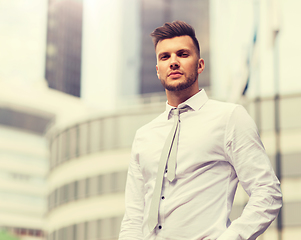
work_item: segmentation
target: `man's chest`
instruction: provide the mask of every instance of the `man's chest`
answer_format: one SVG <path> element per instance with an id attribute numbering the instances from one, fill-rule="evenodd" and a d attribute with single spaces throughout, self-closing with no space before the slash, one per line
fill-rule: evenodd
<path id="1" fill-rule="evenodd" d="M 221 123 L 217 118 L 207 119 L 198 117 L 192 118 L 184 118 L 183 116 L 180 125 L 179 139 L 177 153 L 177 164 L 176 173 L 177 177 L 184 177 L 197 169 L 208 165 L 217 161 L 225 161 L 224 152 L 225 124 Z M 143 135 L 141 139 L 141 143 L 139 151 L 139 156 L 140 168 L 146 182 L 151 179 L 155 179 L 163 147 L 174 122 L 171 121 L 166 124 L 162 124 L 154 127 L 148 133 Z"/>

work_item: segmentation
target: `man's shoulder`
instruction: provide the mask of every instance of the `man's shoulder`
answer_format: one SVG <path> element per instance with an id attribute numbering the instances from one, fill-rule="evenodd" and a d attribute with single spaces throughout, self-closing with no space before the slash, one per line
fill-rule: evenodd
<path id="1" fill-rule="evenodd" d="M 213 109 L 220 113 L 230 113 L 236 108 L 240 106 L 242 105 L 240 105 L 235 103 L 219 101 L 220 100 L 209 99 L 205 105 L 205 107 L 212 110 Z"/>
<path id="2" fill-rule="evenodd" d="M 250 119 L 252 119 L 248 112 L 243 105 L 229 102 L 225 102 L 214 100 L 209 100 L 206 105 L 206 111 L 211 114 L 217 119 L 221 119 L 224 123 L 226 123 L 230 121 L 235 123 L 236 124 L 240 123 L 238 124 L 246 125 L 247 121 L 248 123 Z"/>

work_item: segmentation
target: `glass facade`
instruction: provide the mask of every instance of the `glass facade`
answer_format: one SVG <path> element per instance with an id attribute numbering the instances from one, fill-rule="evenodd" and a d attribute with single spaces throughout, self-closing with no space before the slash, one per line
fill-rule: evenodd
<path id="1" fill-rule="evenodd" d="M 48 15 L 47 38 L 46 61 L 46 66 L 45 77 L 48 82 L 49 87 L 75 96 L 80 97 L 81 77 L 81 60 L 82 38 L 82 2 L 77 0 L 49 0 L 48 5 Z"/>
<path id="2" fill-rule="evenodd" d="M 64 227 L 57 230 L 48 235 L 48 240 L 56 240 L 60 239 L 69 240 L 85 240 L 89 239 L 94 240 L 98 239 L 113 240 L 118 239 L 119 231 L 119 227 L 117 227 L 120 223 L 122 219 L 122 216 L 117 217 L 102 219 L 98 219 L 91 221 L 84 222 Z"/>
<path id="3" fill-rule="evenodd" d="M 140 73 L 140 78 L 141 80 L 140 87 L 141 85 L 140 94 L 165 91 L 157 77 L 156 70 L 156 57 L 150 33 L 156 28 L 163 25 L 166 22 L 171 22 L 177 20 L 181 20 L 190 24 L 195 28 L 196 34 L 202 49 L 201 56 L 205 61 L 206 65 L 205 71 L 199 76 L 199 82 L 200 88 L 207 87 L 210 85 L 209 34 L 209 0 L 203 0 L 202 1 L 188 0 L 184 1 L 180 0 L 141 0 L 141 39 L 142 43 L 141 56 L 142 61 Z"/>
<path id="4" fill-rule="evenodd" d="M 64 204 L 81 199 L 92 197 L 101 196 L 105 194 L 109 194 L 119 192 L 124 192 L 125 187 L 126 177 L 127 171 L 122 171 L 116 172 L 102 174 L 95 176 L 91 176 L 84 179 L 80 179 L 63 185 L 56 189 L 51 192 L 48 197 L 48 210 L 50 211 Z"/>
<path id="5" fill-rule="evenodd" d="M 156 110 L 136 112 L 131 112 L 99 118 L 80 123 L 58 132 L 51 134 L 50 144 L 51 154 L 50 169 L 52 170 L 65 162 L 87 155 L 97 152 L 115 149 L 130 148 L 136 131 L 137 127 L 156 117 L 158 114 L 160 109 L 163 110 L 162 107 Z"/>
<path id="6" fill-rule="evenodd" d="M 49 176 L 51 180 L 56 182 L 56 186 L 52 187 L 48 195 L 48 216 L 58 211 L 62 211 L 75 204 L 79 204 L 80 208 L 86 205 L 89 209 L 89 202 L 96 198 L 99 203 L 96 207 L 101 207 L 101 201 L 108 198 L 113 199 L 124 195 L 127 172 L 127 164 L 123 167 L 117 164 L 119 160 L 127 163 L 129 159 L 124 159 L 118 160 L 113 157 L 108 156 L 119 150 L 130 150 L 135 133 L 138 128 L 156 117 L 163 109 L 165 105 L 163 103 L 161 107 L 155 108 L 150 106 L 140 110 L 121 110 L 119 114 L 115 114 L 91 119 L 75 124 L 63 129 L 58 129 L 54 127 L 48 132 L 50 152 L 50 171 Z M 64 226 L 52 228 L 47 235 L 47 240 L 64 240 L 68 239 L 72 240 L 105 239 L 117 239 L 123 214 L 114 213 L 114 209 L 109 209 L 110 216 L 106 217 L 101 214 L 90 218 L 86 216 L 70 216 L 69 225 L 66 223 Z M 71 165 L 76 163 L 80 165 L 80 169 L 91 171 L 91 162 L 87 162 L 89 158 L 98 159 L 105 158 L 104 165 L 106 161 L 115 161 L 108 170 L 104 170 L 105 166 L 97 165 L 97 160 L 94 162 L 98 170 L 93 174 L 86 175 L 82 177 L 73 172 Z M 65 176 L 65 180 L 58 183 L 52 175 L 62 171 Z M 69 167 L 64 168 L 67 163 Z M 106 155 L 97 155 L 102 153 Z M 58 218 L 57 214 L 54 218 Z"/>

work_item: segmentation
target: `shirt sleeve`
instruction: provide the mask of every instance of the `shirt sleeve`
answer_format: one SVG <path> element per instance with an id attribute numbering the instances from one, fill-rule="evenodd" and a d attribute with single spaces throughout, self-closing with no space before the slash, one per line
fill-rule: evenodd
<path id="1" fill-rule="evenodd" d="M 277 216 L 282 204 L 282 194 L 280 188 L 280 184 L 272 168 L 269 158 L 268 158 L 263 145 L 260 139 L 256 125 L 245 109 L 241 106 L 237 105 L 231 114 L 226 128 L 225 139 L 225 149 L 226 155 L 236 172 L 239 181 L 246 192 L 249 196 L 248 202 L 243 211 L 241 216 L 232 222 L 228 229 L 216 240 L 241 240 L 248 239 L 253 240 L 263 233 Z"/>
<path id="2" fill-rule="evenodd" d="M 137 240 L 143 240 L 142 229 L 143 218 L 144 206 L 144 184 L 142 175 L 140 170 L 139 161 L 139 156 L 136 151 L 137 147 L 137 140 L 136 136 L 132 148 L 131 159 L 129 165 L 126 185 L 125 194 L 125 214 L 121 224 L 121 228 L 119 236 L 119 240 L 126 240 L 130 239 Z"/>

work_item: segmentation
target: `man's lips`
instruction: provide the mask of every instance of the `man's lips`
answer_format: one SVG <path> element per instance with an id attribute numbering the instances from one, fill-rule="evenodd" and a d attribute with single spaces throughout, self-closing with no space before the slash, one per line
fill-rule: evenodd
<path id="1" fill-rule="evenodd" d="M 173 72 L 172 72 L 167 75 L 172 78 L 177 78 L 182 76 L 183 74 L 181 72 L 177 71 Z"/>

